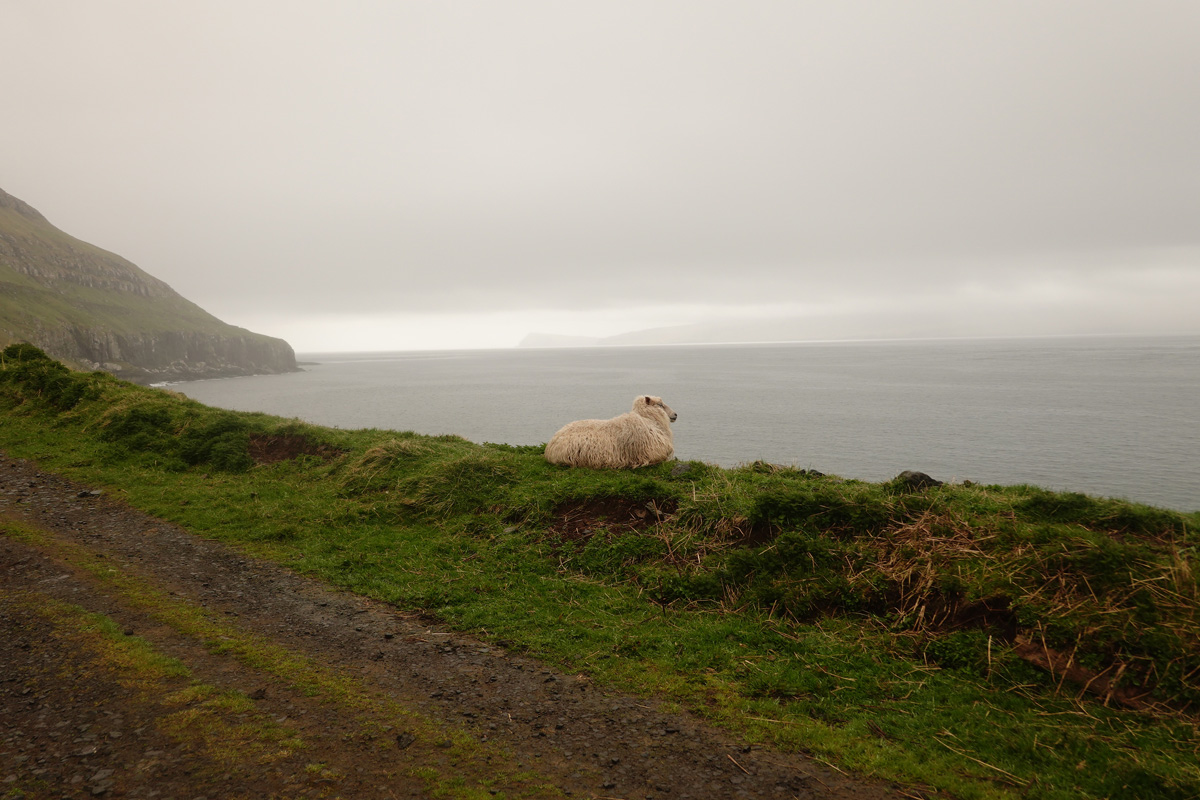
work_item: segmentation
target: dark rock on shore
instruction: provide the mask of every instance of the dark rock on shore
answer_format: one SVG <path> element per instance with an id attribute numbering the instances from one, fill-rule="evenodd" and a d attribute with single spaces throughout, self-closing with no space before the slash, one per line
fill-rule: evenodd
<path id="1" fill-rule="evenodd" d="M 901 482 L 907 485 L 909 489 L 919 490 L 931 487 L 943 486 L 943 482 L 935 479 L 925 473 L 911 470 L 905 470 L 894 479 L 898 482 Z"/>

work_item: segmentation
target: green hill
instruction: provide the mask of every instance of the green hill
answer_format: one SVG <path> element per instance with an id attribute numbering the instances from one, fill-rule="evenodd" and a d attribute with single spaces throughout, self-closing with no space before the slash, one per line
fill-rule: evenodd
<path id="1" fill-rule="evenodd" d="M 749 747 L 805 751 L 836 766 L 897 783 L 899 796 L 972 800 L 1111 798 L 1181 800 L 1200 796 L 1200 535 L 1200 512 L 1186 513 L 1028 486 L 928 485 L 904 476 L 873 484 L 758 462 L 731 470 L 689 461 L 630 470 L 567 469 L 547 464 L 540 446 L 511 446 L 400 431 L 332 429 L 271 416 L 211 409 L 173 392 L 67 370 L 29 346 L 0 350 L 0 448 L 186 528 L 398 608 L 430 615 L 512 652 L 527 653 L 598 686 L 662 699 L 727 729 Z M 0 536 L 21 536 L 19 531 L 0 515 Z"/>
<path id="2" fill-rule="evenodd" d="M 285 372 L 296 370 L 294 351 L 287 342 L 224 323 L 127 260 L 62 232 L 26 203 L 0 189 L 0 345 L 28 341 L 78 369 L 107 371 L 137 382 L 160 380 Z"/>

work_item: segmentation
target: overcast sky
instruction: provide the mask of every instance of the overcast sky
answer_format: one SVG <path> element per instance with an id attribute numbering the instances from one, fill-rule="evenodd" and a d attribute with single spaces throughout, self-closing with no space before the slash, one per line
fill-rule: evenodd
<path id="1" fill-rule="evenodd" d="M 530 331 L 597 336 L 668 325 L 790 318 L 791 330 L 813 337 L 1200 331 L 1200 1 L 1008 0 L 621 2 L 210 0 L 193 3 L 0 0 L 0 187 L 35 206 L 61 229 L 130 259 L 223 320 L 288 339 L 299 352 L 512 346 Z"/>

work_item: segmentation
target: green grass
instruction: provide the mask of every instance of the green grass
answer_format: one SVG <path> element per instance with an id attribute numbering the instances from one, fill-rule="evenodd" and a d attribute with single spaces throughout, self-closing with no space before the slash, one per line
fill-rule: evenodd
<path id="1" fill-rule="evenodd" d="M 11 206 L 0 206 L 0 238 L 10 244 L 0 256 L 0 346 L 54 334 L 68 341 L 80 331 L 89 331 L 94 335 L 108 334 L 137 336 L 191 333 L 237 338 L 268 339 L 217 319 L 125 259 L 62 232 L 41 217 L 27 216 Z M 133 291 L 128 287 L 137 283 L 146 291 Z"/>
<path id="2" fill-rule="evenodd" d="M 757 464 L 731 470 L 695 463 L 678 475 L 670 464 L 633 471 L 568 470 L 546 464 L 538 447 L 511 447 L 392 431 L 327 429 L 277 417 L 214 410 L 168 392 L 126 384 L 101 374 L 72 373 L 30 351 L 10 347 L 0 359 L 0 448 L 100 486 L 151 513 L 362 594 L 437 615 L 448 623 L 619 689 L 662 696 L 754 741 L 810 752 L 837 765 L 959 797 L 1193 797 L 1200 793 L 1200 627 L 1197 578 L 1198 515 L 1024 486 L 949 485 L 915 492 L 896 482 L 872 484 Z M 303 442 L 309 454 L 273 463 L 255 463 L 249 454 L 267 436 Z"/>

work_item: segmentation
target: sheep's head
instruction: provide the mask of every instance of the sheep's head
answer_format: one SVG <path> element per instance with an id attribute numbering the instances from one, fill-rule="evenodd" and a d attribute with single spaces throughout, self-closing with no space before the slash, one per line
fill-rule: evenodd
<path id="1" fill-rule="evenodd" d="M 671 422 L 677 421 L 677 414 L 673 410 L 662 401 L 661 397 L 651 396 L 643 396 L 637 401 L 649 406 L 662 408 Z"/>

